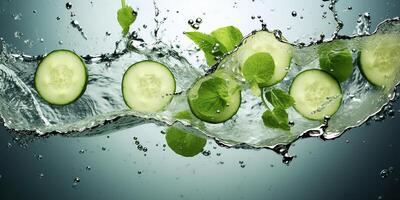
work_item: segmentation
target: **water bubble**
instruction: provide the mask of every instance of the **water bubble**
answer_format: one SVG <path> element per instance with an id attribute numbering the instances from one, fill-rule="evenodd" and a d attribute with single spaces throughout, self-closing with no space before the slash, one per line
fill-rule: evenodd
<path id="1" fill-rule="evenodd" d="M 110 36 L 111 34 L 108 30 L 105 34 L 106 36 Z"/>
<path id="2" fill-rule="evenodd" d="M 190 19 L 189 21 L 188 19 L 188 24 L 191 25 L 195 24 L 194 23 L 194 20 Z"/>
<path id="3" fill-rule="evenodd" d="M 44 178 L 44 174 L 42 173 L 40 173 L 39 176 L 41 179 Z"/>
<path id="4" fill-rule="evenodd" d="M 37 159 L 40 160 L 44 159 L 43 158 L 43 156 L 39 154 L 38 156 L 37 154 Z"/>
<path id="5" fill-rule="evenodd" d="M 33 13 L 36 14 L 37 12 L 37 10 L 33 10 Z"/>
<path id="6" fill-rule="evenodd" d="M 297 15 L 297 12 L 296 11 L 292 11 L 291 15 L 294 17 L 298 16 Z"/>
<path id="7" fill-rule="evenodd" d="M 91 171 L 92 167 L 91 169 L 91 166 L 86 166 L 86 168 L 84 168 L 88 171 Z"/>
<path id="8" fill-rule="evenodd" d="M 383 198 L 380 194 L 377 199 L 380 200 L 384 199 Z"/>
<path id="9" fill-rule="evenodd" d="M 56 18 L 57 21 L 61 19 L 58 15 Z"/>
<path id="10" fill-rule="evenodd" d="M 142 171 L 138 171 L 139 176 L 141 173 L 142 175 Z"/>
<path id="11" fill-rule="evenodd" d="M 57 43 L 60 45 L 64 44 L 63 43 L 63 41 L 61 40 Z"/>
<path id="12" fill-rule="evenodd" d="M 82 148 L 79 152 L 79 154 L 84 154 L 85 152 L 84 148 L 83 150 Z"/>
<path id="13" fill-rule="evenodd" d="M 143 149 L 143 152 L 147 152 L 148 150 L 145 146 Z"/>
<path id="14" fill-rule="evenodd" d="M 100 148 L 103 150 L 101 151 L 105 151 L 108 150 L 104 147 Z"/>
<path id="15" fill-rule="evenodd" d="M 354 8 L 351 6 L 350 6 L 346 9 L 351 10 Z"/>
<path id="16" fill-rule="evenodd" d="M 254 21 L 255 17 L 256 16 L 251 16 L 251 20 L 252 18 Z"/>
<path id="17" fill-rule="evenodd" d="M 72 7 L 72 3 L 71 2 L 67 2 L 66 5 L 66 9 L 70 10 Z"/>
<path id="18" fill-rule="evenodd" d="M 9 148 L 13 147 L 12 146 L 12 145 L 9 141 L 7 144 L 8 149 Z"/>
<path id="19" fill-rule="evenodd" d="M 388 177 L 390 173 L 388 169 L 383 169 L 382 171 L 381 169 L 380 175 L 382 179 L 384 179 Z"/>
<path id="20" fill-rule="evenodd" d="M 41 38 L 38 40 L 42 43 L 45 41 L 43 40 L 45 39 Z"/>
<path id="21" fill-rule="evenodd" d="M 143 146 L 142 145 L 138 145 L 137 148 L 139 151 L 143 150 Z"/>

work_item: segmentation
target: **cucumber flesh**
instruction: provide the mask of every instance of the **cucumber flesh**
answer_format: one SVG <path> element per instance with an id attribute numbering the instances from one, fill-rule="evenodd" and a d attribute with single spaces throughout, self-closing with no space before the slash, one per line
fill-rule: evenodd
<path id="1" fill-rule="evenodd" d="M 272 57 L 275 64 L 275 69 L 272 78 L 262 86 L 271 86 L 276 84 L 280 82 L 287 75 L 293 55 L 293 47 L 290 45 L 282 42 L 277 39 L 273 33 L 268 32 L 264 31 L 260 31 L 246 39 L 238 50 L 236 54 L 241 67 L 243 67 L 248 58 L 257 53 L 262 53 L 260 52 L 269 53 Z"/>
<path id="2" fill-rule="evenodd" d="M 153 61 L 143 61 L 132 65 L 131 65 L 125 73 L 122 82 L 122 91 L 124 100 L 127 106 L 136 111 L 144 113 L 155 113 L 161 111 L 172 101 L 176 88 L 176 84 L 174 76 L 170 70 L 163 64 Z"/>
<path id="3" fill-rule="evenodd" d="M 47 102 L 54 105 L 64 105 L 71 104 L 82 96 L 86 89 L 88 79 L 88 75 L 86 66 L 82 59 L 78 55 L 71 51 L 67 50 L 57 50 L 48 54 L 39 64 L 35 74 L 34 83 L 36 89 L 39 95 Z"/>
<path id="4" fill-rule="evenodd" d="M 397 34 L 378 34 L 369 37 L 365 43 L 363 44 L 359 58 L 359 65 L 363 75 L 371 84 L 382 87 L 387 86 L 391 86 L 398 79 L 400 68 L 400 36 Z"/>
<path id="5" fill-rule="evenodd" d="M 191 110 L 194 115 L 199 119 L 206 122 L 215 124 L 224 122 L 230 119 L 238 112 L 241 102 L 241 92 L 239 86 L 236 81 L 229 75 L 221 71 L 217 71 L 217 72 L 199 79 L 188 92 L 188 102 Z M 217 79 L 224 80 L 223 86 L 227 88 L 228 92 L 224 99 L 227 103 L 221 108 L 212 107 L 206 111 L 201 107 L 204 106 L 203 102 L 198 101 L 200 97 L 199 91 L 201 87 L 209 81 Z M 214 104 L 212 103 L 218 104 L 217 100 L 213 99 L 208 99 L 205 101 L 212 101 L 207 105 Z M 218 86 L 211 88 L 212 91 L 206 93 L 217 93 Z"/>
<path id="6" fill-rule="evenodd" d="M 342 98 L 342 93 L 340 85 L 335 78 L 328 73 L 324 71 L 315 69 L 304 71 L 297 75 L 293 81 L 289 92 L 295 101 L 295 105 L 294 108 L 302 115 L 306 118 L 313 120 L 323 120 L 326 116 L 330 116 L 334 115 L 341 106 Z"/>

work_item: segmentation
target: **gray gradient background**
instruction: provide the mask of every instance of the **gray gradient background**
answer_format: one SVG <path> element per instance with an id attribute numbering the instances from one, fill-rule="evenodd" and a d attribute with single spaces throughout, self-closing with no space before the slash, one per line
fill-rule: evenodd
<path id="1" fill-rule="evenodd" d="M 13 139 L 15 135 L 10 134 L 4 127 L 0 127 L 0 199 L 185 199 L 325 199 L 376 199 L 380 196 L 384 199 L 400 199 L 400 182 L 399 121 L 397 117 L 349 131 L 340 139 L 325 142 L 315 138 L 298 141 L 289 152 L 298 157 L 288 166 L 281 164 L 281 157 L 268 150 L 259 151 L 226 149 L 219 147 L 210 140 L 205 149 L 211 151 L 211 155 L 207 157 L 200 154 L 193 158 L 184 158 L 177 155 L 167 148 L 162 147 L 165 142 L 164 136 L 159 132 L 165 128 L 150 124 L 144 125 L 102 136 L 86 138 L 72 138 L 60 136 L 54 136 L 29 142 L 27 148 L 20 148 Z M 71 19 L 70 12 L 65 9 L 66 1 L 34 0 L 5 0 L 0 2 L 0 36 L 16 48 L 29 54 L 40 54 L 59 48 L 73 49 L 82 54 L 109 52 L 113 50 L 114 41 L 120 38 L 119 28 L 114 15 L 120 4 L 119 0 L 93 0 L 92 5 L 90 1 L 78 0 L 73 1 L 73 11 L 89 37 L 87 41 L 82 39 L 78 32 L 69 25 Z M 258 22 L 249 18 L 253 15 L 261 15 L 271 29 L 281 29 L 289 40 L 301 39 L 307 42 L 309 37 L 316 37 L 321 33 L 328 35 L 334 30 L 332 15 L 328 12 L 327 19 L 322 19 L 322 13 L 328 10 L 328 3 L 320 0 L 294 1 L 283 0 L 277 1 L 246 0 L 238 1 L 210 1 L 158 0 L 162 16 L 168 16 L 168 20 L 163 27 L 167 29 L 162 40 L 169 41 L 175 39 L 185 47 L 190 46 L 190 42 L 180 33 L 191 29 L 186 23 L 189 18 L 203 17 L 203 22 L 200 31 L 208 32 L 216 27 L 233 24 L 237 26 L 246 33 L 261 26 Z M 341 0 L 337 6 L 339 17 L 345 21 L 345 28 L 341 34 L 353 34 L 358 14 L 364 12 L 371 12 L 374 28 L 376 24 L 386 18 L 400 15 L 399 5 L 396 0 L 385 2 L 378 0 L 371 1 L 359 0 L 349 1 Z M 133 29 L 142 29 L 141 34 L 146 35 L 141 25 L 148 24 L 147 31 L 152 30 L 154 11 L 151 0 L 127 1 L 139 8 L 139 17 Z M 146 156 L 138 150 L 132 139 L 135 135 L 149 150 Z M 379 174 L 380 170 L 393 166 L 395 171 L 386 179 L 382 179 Z M 15 30 L 25 33 L 22 39 L 13 38 Z M 18 21 L 13 20 L 12 14 L 22 13 L 22 20 Z M 77 187 L 72 187 L 73 179 L 78 176 L 81 180 Z M 23 41 L 28 39 L 34 42 L 33 47 L 28 47 Z M 291 17 L 292 10 L 297 10 L 298 17 Z M 245 161 L 245 168 L 240 167 L 239 161 Z M 106 31 L 113 33 L 108 37 L 104 36 Z M 64 40 L 63 46 L 58 44 L 58 40 Z M 46 40 L 42 43 L 38 42 L 40 37 Z M 82 149 L 87 151 L 83 154 L 78 153 Z M 85 166 L 91 166 L 91 170 L 87 171 Z M 346 9 L 350 6 L 354 8 L 350 11 Z M 57 16 L 61 17 L 60 21 L 55 20 Z M 39 153 L 44 158 L 38 159 Z M 41 179 L 40 173 L 45 174 Z"/>

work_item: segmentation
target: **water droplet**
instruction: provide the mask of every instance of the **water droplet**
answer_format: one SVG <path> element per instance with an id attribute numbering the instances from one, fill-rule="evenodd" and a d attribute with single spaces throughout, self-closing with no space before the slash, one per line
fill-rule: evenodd
<path id="1" fill-rule="evenodd" d="M 296 11 L 292 11 L 291 15 L 294 17 L 298 16 L 297 15 L 297 12 Z"/>
<path id="2" fill-rule="evenodd" d="M 192 27 L 193 29 L 198 30 L 200 28 L 199 24 L 193 24 Z"/>
<path id="3" fill-rule="evenodd" d="M 204 151 L 201 153 L 205 156 L 210 156 L 211 155 L 211 151 L 207 150 L 205 151 Z"/>
<path id="4" fill-rule="evenodd" d="M 346 9 L 351 10 L 353 9 L 352 6 L 350 6 Z"/>
<path id="5" fill-rule="evenodd" d="M 143 149 L 143 152 L 147 152 L 148 150 L 145 146 Z"/>
<path id="6" fill-rule="evenodd" d="M 21 32 L 18 31 L 14 32 L 14 37 L 19 39 L 23 37 L 21 36 L 25 35 Z"/>
<path id="7" fill-rule="evenodd" d="M 61 39 L 58 43 L 60 44 L 58 45 L 62 45 L 63 43 L 63 41 Z"/>
<path id="8" fill-rule="evenodd" d="M 194 23 L 194 20 L 190 19 L 189 21 L 188 19 L 188 24 L 191 25 L 195 24 Z"/>
<path id="9" fill-rule="evenodd" d="M 66 5 L 66 9 L 70 10 L 72 7 L 72 3 L 71 2 L 67 2 Z"/>
<path id="10" fill-rule="evenodd" d="M 42 43 L 44 42 L 44 39 L 42 38 L 41 37 L 39 41 Z"/>
<path id="11" fill-rule="evenodd" d="M 20 13 L 13 15 L 13 19 L 16 21 L 18 21 L 22 20 L 22 14 Z"/>
<path id="12" fill-rule="evenodd" d="M 201 22 L 202 24 L 202 18 L 197 18 L 196 21 L 196 23 L 200 24 Z"/>
<path id="13" fill-rule="evenodd" d="M 389 171 L 386 169 L 382 169 L 384 170 L 381 170 L 380 174 L 381 178 L 385 179 L 386 178 L 389 176 Z"/>

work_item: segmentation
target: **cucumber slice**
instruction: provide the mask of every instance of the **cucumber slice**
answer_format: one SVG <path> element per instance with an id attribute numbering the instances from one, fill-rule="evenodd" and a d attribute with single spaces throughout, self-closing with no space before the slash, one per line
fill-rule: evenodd
<path id="1" fill-rule="evenodd" d="M 154 113 L 162 110 L 172 101 L 176 88 L 176 82 L 173 73 L 163 64 L 150 60 L 136 63 L 131 65 L 125 73 L 122 82 L 122 90 L 124 101 L 128 107 L 136 111 L 144 113 Z"/>
<path id="2" fill-rule="evenodd" d="M 359 55 L 359 63 L 360 69 L 365 78 L 372 84 L 376 86 L 390 86 L 398 79 L 400 68 L 400 36 L 397 34 L 377 34 L 379 35 L 370 36 L 363 45 L 361 51 Z"/>
<path id="3" fill-rule="evenodd" d="M 192 88 L 188 91 L 188 102 L 191 110 L 194 115 L 201 120 L 210 123 L 221 123 L 226 121 L 232 118 L 236 114 L 239 109 L 241 102 L 241 92 L 239 86 L 236 81 L 229 75 L 221 71 L 217 71 L 217 72 L 202 78 L 197 81 Z"/>
<path id="4" fill-rule="evenodd" d="M 54 105 L 64 105 L 71 104 L 82 96 L 86 89 L 88 78 L 88 74 L 86 66 L 82 59 L 78 55 L 71 51 L 67 50 L 57 50 L 48 54 L 39 64 L 35 72 L 34 83 L 36 89 L 39 95 L 47 102 Z"/>
<path id="5" fill-rule="evenodd" d="M 342 98 L 342 93 L 340 85 L 336 79 L 328 73 L 324 71 L 316 69 L 313 69 L 304 71 L 297 75 L 293 81 L 289 92 L 295 101 L 295 105 L 294 108 L 302 115 L 306 118 L 313 120 L 323 120 L 326 116 L 330 116 L 334 115 L 341 106 Z"/>
<path id="6" fill-rule="evenodd" d="M 269 53 L 272 57 L 274 61 L 275 65 L 274 72 L 270 80 L 263 84 L 263 86 L 270 86 L 274 85 L 278 83 L 287 75 L 293 55 L 293 47 L 290 45 L 282 42 L 277 39 L 273 33 L 268 32 L 264 31 L 260 31 L 246 39 L 238 50 L 236 54 L 241 67 L 242 68 L 249 57 L 257 53 Z"/>

